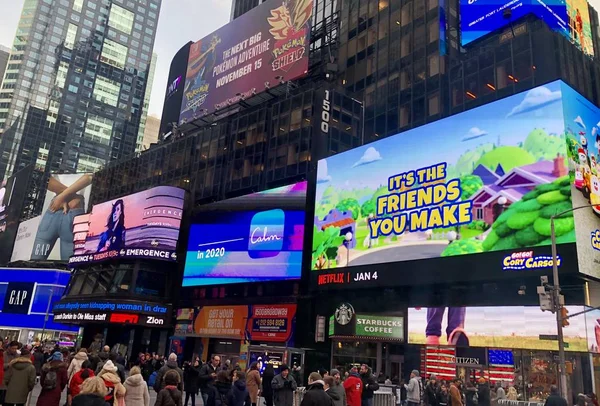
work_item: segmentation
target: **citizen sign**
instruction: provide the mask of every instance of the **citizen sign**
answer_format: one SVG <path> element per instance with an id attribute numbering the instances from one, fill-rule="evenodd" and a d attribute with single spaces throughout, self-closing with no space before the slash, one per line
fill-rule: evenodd
<path id="1" fill-rule="evenodd" d="M 467 365 L 481 365 L 480 360 L 479 358 L 467 357 L 456 357 L 456 364 Z"/>

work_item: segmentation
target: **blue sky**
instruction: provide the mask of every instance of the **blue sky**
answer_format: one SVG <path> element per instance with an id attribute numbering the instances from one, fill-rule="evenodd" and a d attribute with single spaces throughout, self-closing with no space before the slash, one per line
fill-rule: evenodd
<path id="1" fill-rule="evenodd" d="M 232 0 L 162 0 L 162 4 L 154 50 L 158 55 L 158 59 L 149 109 L 150 114 L 161 116 L 170 63 L 173 56 L 184 44 L 191 40 L 195 41 L 209 34 L 228 22 L 230 18 Z M 13 42 L 16 29 L 23 5 L 24 0 L 2 0 L 2 13 L 0 17 L 0 45 L 11 47 Z"/>
<path id="2" fill-rule="evenodd" d="M 331 184 L 337 189 L 350 189 L 367 186 L 374 188 L 386 183 L 389 176 L 443 162 L 453 165 L 465 151 L 472 150 L 485 143 L 496 143 L 500 137 L 500 144 L 515 146 L 526 138 L 530 131 L 536 128 L 543 128 L 549 133 L 560 134 L 564 129 L 559 81 L 509 97 L 490 104 L 389 137 L 350 151 L 328 158 L 326 168 L 320 163 L 317 196 L 320 197 L 324 189 Z"/>

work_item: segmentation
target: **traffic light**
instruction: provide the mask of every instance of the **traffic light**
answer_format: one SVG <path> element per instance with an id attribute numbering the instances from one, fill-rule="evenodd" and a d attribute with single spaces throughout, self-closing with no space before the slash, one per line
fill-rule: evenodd
<path id="1" fill-rule="evenodd" d="M 563 328 L 569 326 L 570 324 L 568 318 L 569 317 L 568 314 L 569 313 L 566 307 L 562 306 L 560 312 L 561 310 L 561 316 L 562 326 Z"/>

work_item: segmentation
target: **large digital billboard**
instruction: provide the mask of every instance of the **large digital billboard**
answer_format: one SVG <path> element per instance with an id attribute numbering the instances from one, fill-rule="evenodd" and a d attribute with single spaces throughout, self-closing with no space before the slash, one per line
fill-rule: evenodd
<path id="1" fill-rule="evenodd" d="M 313 8 L 313 0 L 269 0 L 195 43 L 191 45 L 180 114 L 180 123 L 185 120 L 190 121 L 208 114 L 273 87 L 284 81 L 293 80 L 307 72 L 310 34 L 310 25 Z"/>
<path id="2" fill-rule="evenodd" d="M 33 168 L 33 164 L 10 177 L 5 181 L 0 181 L 0 264 L 7 264 L 10 260 L 13 245 L 17 232 L 18 224 L 22 211 L 26 193 L 29 183 L 29 179 L 32 174 Z"/>
<path id="3" fill-rule="evenodd" d="M 282 187 L 202 206 L 199 212 L 195 215 L 191 225 L 182 286 L 222 285 L 234 283 L 299 279 L 301 275 L 305 217 L 307 181 Z"/>
<path id="4" fill-rule="evenodd" d="M 567 141 L 573 142 L 573 127 L 582 120 L 572 109 L 582 109 L 574 102 L 578 95 L 562 82 L 557 81 L 480 107 L 319 161 L 318 167 L 313 237 L 312 276 L 317 285 L 347 286 L 354 283 L 386 285 L 422 281 L 469 279 L 483 277 L 486 272 L 509 274 L 551 270 L 550 233 L 550 217 L 572 207 L 571 190 L 574 179 L 568 172 Z M 575 248 L 575 224 L 573 213 L 556 219 L 556 233 L 559 246 L 559 267 L 576 269 Z M 459 264 L 453 259 L 468 254 L 477 254 Z M 412 272 L 410 264 L 425 259 L 419 263 L 419 272 Z M 404 261 L 402 266 L 373 266 Z M 590 188 L 595 190 L 595 178 L 589 178 Z M 580 212 L 593 218 L 593 209 Z M 337 269 L 348 267 L 351 272 L 342 272 Z M 590 233 L 584 238 L 589 247 Z"/>
<path id="5" fill-rule="evenodd" d="M 12 253 L 11 262 L 22 260 L 24 261 L 53 260 L 67 261 L 73 253 L 73 226 L 75 217 L 87 212 L 92 180 L 92 174 L 53 174 L 49 179 L 43 207 L 43 215 L 28 220 L 20 223 L 18 229 Z"/>
<path id="6" fill-rule="evenodd" d="M 461 28 L 461 44 L 464 46 L 486 35 L 506 26 L 512 21 L 531 13 L 544 20 L 552 30 L 559 32 L 567 37 L 588 55 L 594 54 L 587 0 L 465 0 L 460 0 Z M 508 18 L 505 14 L 510 8 L 512 17 Z"/>
<path id="7" fill-rule="evenodd" d="M 500 307 L 492 307 L 408 308 L 408 344 L 447 345 L 455 345 L 461 347 L 482 347 L 541 350 L 558 350 L 556 315 L 549 312 L 544 312 L 537 306 L 510 306 Z M 569 324 L 563 331 L 567 346 L 566 350 L 588 352 L 588 330 L 586 326 L 586 317 L 581 315 L 569 319 Z M 584 306 L 566 306 L 569 313 L 574 314 L 583 311 Z"/>
<path id="8" fill-rule="evenodd" d="M 74 238 L 78 243 L 77 252 L 82 254 L 73 255 L 68 262 L 73 266 L 83 263 L 94 262 L 119 258 L 145 258 L 172 261 L 176 260 L 176 249 L 184 202 L 184 190 L 168 186 L 160 186 L 148 190 L 103 203 L 94 205 L 89 217 L 85 244 L 81 240 L 80 232 L 76 231 Z M 80 223 L 78 216 L 77 222 L 79 227 L 85 229 Z"/>

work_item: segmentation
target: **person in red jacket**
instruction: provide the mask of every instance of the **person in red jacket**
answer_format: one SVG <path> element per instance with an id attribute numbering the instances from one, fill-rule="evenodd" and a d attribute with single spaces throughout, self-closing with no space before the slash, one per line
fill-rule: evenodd
<path id="1" fill-rule="evenodd" d="M 358 375 L 358 370 L 355 366 L 351 371 L 348 377 L 344 382 L 343 385 L 346 392 L 347 406 L 361 406 L 361 400 L 362 396 L 363 384 L 359 374 Z"/>
<path id="2" fill-rule="evenodd" d="M 91 369 L 91 363 L 89 360 L 85 360 L 82 364 L 81 369 L 73 375 L 69 384 L 69 389 L 72 398 L 79 394 L 81 390 L 81 386 L 86 379 L 90 377 L 95 377 L 94 373 Z"/>

